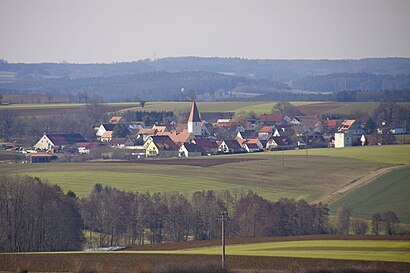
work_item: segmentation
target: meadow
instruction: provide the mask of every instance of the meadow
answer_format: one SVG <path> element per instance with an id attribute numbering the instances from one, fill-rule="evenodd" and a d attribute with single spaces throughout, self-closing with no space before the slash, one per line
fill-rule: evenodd
<path id="1" fill-rule="evenodd" d="M 0 164 L 1 173 L 18 174 L 26 174 L 48 180 L 51 184 L 59 184 L 65 191 L 72 190 L 80 196 L 88 195 L 96 183 L 100 183 L 122 189 L 143 192 L 175 192 L 190 193 L 198 191 L 211 189 L 217 191 L 229 190 L 237 193 L 246 192 L 250 189 L 268 199 L 275 200 L 283 197 L 315 201 L 360 177 L 388 165 L 384 163 L 337 157 L 288 155 L 282 157 L 280 152 L 271 152 L 252 155 L 219 156 L 196 159 L 195 162 L 203 162 L 203 164 L 189 165 L 190 159 L 152 160 L 129 162 L 51 163 L 43 164 Z M 221 162 L 221 158 L 242 160 Z M 284 164 L 282 168 L 282 159 Z"/>
<path id="2" fill-rule="evenodd" d="M 389 240 L 379 240 L 370 238 L 357 240 L 352 236 L 348 238 L 320 239 L 305 239 L 301 238 L 285 237 L 283 242 L 281 237 L 274 241 L 269 241 L 276 238 L 266 238 L 268 242 L 258 243 L 227 244 L 226 249 L 226 265 L 235 272 L 253 272 L 262 268 L 266 272 L 280 272 L 285 273 L 304 272 L 308 269 L 320 269 L 334 272 L 338 269 L 385 270 L 380 272 L 408 272 L 410 268 L 410 243 L 408 239 L 393 238 Z M 158 272 L 158 268 L 171 267 L 177 264 L 189 264 L 199 266 L 209 264 L 220 265 L 220 245 L 211 247 L 195 248 L 175 250 L 98 252 L 61 252 L 0 254 L 0 271 L 11 272 L 20 272 L 24 269 L 36 272 L 79 272 L 84 269 L 93 270 L 93 272 Z M 376 272 L 374 271 L 356 271 L 360 272 Z M 166 243 L 159 245 L 166 247 Z"/>
<path id="3" fill-rule="evenodd" d="M 410 223 L 410 195 L 410 168 L 408 167 L 390 172 L 380 177 L 371 183 L 363 186 L 330 205 L 330 209 L 333 211 L 340 207 L 348 207 L 352 209 L 355 216 L 370 218 L 375 213 L 382 213 L 389 210 L 394 211 L 402 222 L 406 223 Z"/>
<path id="4" fill-rule="evenodd" d="M 310 240 L 308 241 L 272 242 L 251 244 L 229 245 L 225 248 L 228 255 L 252 256 L 283 257 L 313 258 L 328 259 L 357 260 L 370 261 L 401 262 L 410 263 L 410 241 L 372 241 L 368 240 L 364 241 L 340 240 Z M 158 252 L 164 254 L 188 254 L 213 255 L 220 254 L 221 247 L 210 247 L 185 250 L 163 251 Z M 148 254 L 152 252 L 136 252 Z"/>
<path id="5" fill-rule="evenodd" d="M 362 112 L 363 113 L 372 114 L 373 112 L 380 103 L 376 102 L 345 102 L 344 105 L 325 111 L 324 114 L 337 115 L 349 115 Z M 406 102 L 404 103 L 399 103 L 397 104 L 403 107 L 410 108 L 410 103 Z"/>
<path id="6" fill-rule="evenodd" d="M 233 112 L 237 113 L 242 112 L 253 112 L 257 114 L 271 113 L 274 105 L 276 105 L 276 102 L 199 102 L 198 107 L 199 111 L 204 112 Z M 186 112 L 190 111 L 192 104 L 191 102 L 147 102 L 144 108 L 138 107 L 132 108 L 126 110 L 141 111 L 172 111 L 176 113 L 181 112 Z M 295 106 L 311 104 L 316 102 L 292 102 Z"/>
<path id="7" fill-rule="evenodd" d="M 334 149 L 323 148 L 321 149 L 308 149 L 308 156 L 324 156 L 331 157 L 348 158 L 372 162 L 375 162 L 391 164 L 410 164 L 410 145 L 384 145 L 380 146 L 357 146 Z M 293 155 L 306 156 L 306 150 L 291 150 L 286 152 L 287 155 Z M 277 153 L 272 153 L 269 155 L 277 155 Z"/>

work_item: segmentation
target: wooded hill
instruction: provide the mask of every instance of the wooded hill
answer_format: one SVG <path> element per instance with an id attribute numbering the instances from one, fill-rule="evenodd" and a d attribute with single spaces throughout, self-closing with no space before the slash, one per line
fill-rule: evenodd
<path id="1" fill-rule="evenodd" d="M 106 101 L 116 101 L 131 100 L 137 97 L 147 100 L 184 100 L 184 94 L 180 94 L 182 88 L 186 91 L 192 90 L 204 100 L 232 100 L 255 96 L 252 94 L 271 94 L 276 92 L 301 91 L 326 92 L 334 92 L 348 90 L 397 90 L 410 88 L 410 58 L 379 58 L 355 60 L 252 60 L 236 58 L 216 58 L 180 57 L 154 60 L 142 60 L 134 62 L 103 64 L 69 64 L 65 63 L 15 64 L 0 60 L 0 93 L 45 93 L 50 92 L 54 94 L 75 96 L 78 92 L 85 92 L 92 96 L 97 95 L 102 97 Z"/>

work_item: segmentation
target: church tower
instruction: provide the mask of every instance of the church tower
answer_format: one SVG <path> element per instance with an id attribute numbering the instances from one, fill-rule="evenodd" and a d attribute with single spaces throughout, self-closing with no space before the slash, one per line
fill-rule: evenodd
<path id="1" fill-rule="evenodd" d="M 193 101 L 191 111 L 188 120 L 188 132 L 196 136 L 201 136 L 203 135 L 202 130 L 202 121 L 201 121 L 199 112 L 195 101 Z"/>

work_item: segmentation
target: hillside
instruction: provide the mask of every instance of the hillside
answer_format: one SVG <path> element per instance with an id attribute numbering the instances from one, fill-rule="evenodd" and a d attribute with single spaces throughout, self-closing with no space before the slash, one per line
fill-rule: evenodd
<path id="1" fill-rule="evenodd" d="M 182 88 L 186 92 L 194 90 L 199 99 L 204 101 L 255 100 L 275 100 L 279 99 L 294 100 L 335 100 L 328 94 L 312 94 L 308 92 L 333 92 L 349 90 L 398 90 L 410 88 L 410 58 L 383 58 L 352 60 L 251 60 L 235 58 L 215 58 L 181 57 L 123 63 L 103 64 L 68 64 L 64 63 L 16 64 L 0 60 L 0 94 L 49 94 L 69 96 L 70 102 L 77 101 L 77 93 L 86 93 L 90 96 L 100 96 L 106 101 L 128 101 L 140 98 L 153 101 L 186 100 L 188 95 L 181 93 Z M 374 98 L 364 97 L 365 101 L 374 101 Z"/>

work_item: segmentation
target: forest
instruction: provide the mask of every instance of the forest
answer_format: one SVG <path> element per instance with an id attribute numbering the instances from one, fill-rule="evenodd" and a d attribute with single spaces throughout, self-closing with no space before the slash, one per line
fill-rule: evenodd
<path id="1" fill-rule="evenodd" d="M 98 96 L 106 102 L 133 101 L 138 98 L 148 101 L 181 101 L 189 99 L 188 93 L 193 90 L 200 101 L 269 100 L 283 96 L 290 100 L 334 100 L 332 93 L 340 91 L 362 91 L 379 92 L 383 90 L 410 90 L 410 58 L 382 58 L 355 60 L 251 60 L 236 58 L 207 58 L 183 57 L 181 58 L 167 58 L 155 60 L 143 60 L 125 63 L 99 64 L 78 64 L 56 63 L 32 64 L 14 64 L 0 59 L 0 94 L 41 95 L 67 96 L 69 102 L 77 102 L 81 99 L 76 95 L 79 93 L 86 94 L 90 97 Z"/>

